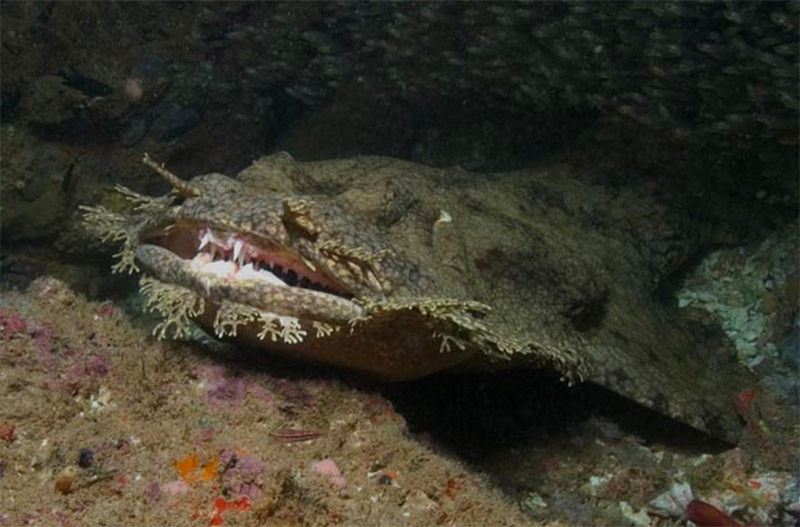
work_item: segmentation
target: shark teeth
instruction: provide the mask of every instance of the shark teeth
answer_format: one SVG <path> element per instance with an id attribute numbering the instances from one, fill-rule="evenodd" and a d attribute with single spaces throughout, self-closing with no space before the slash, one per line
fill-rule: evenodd
<path id="1" fill-rule="evenodd" d="M 275 285 L 302 287 L 332 294 L 341 295 L 330 284 L 326 284 L 324 277 L 315 276 L 317 266 L 301 255 L 297 255 L 299 261 L 294 264 L 278 255 L 268 253 L 253 245 L 249 244 L 247 240 L 236 234 L 217 235 L 208 227 L 203 227 L 197 235 L 198 243 L 195 256 L 192 260 L 192 265 L 195 270 L 231 279 L 256 279 L 263 280 Z"/>
<path id="2" fill-rule="evenodd" d="M 243 265 L 243 258 L 242 249 L 244 245 L 240 239 L 235 239 L 233 246 L 233 260 L 237 262 L 240 266 Z"/>
<path id="3" fill-rule="evenodd" d="M 200 242 L 197 251 L 201 251 L 205 247 L 206 247 L 211 240 L 212 236 L 210 230 L 206 229 L 207 230 L 201 231 Z"/>
<path id="4" fill-rule="evenodd" d="M 196 272 L 214 275 L 221 278 L 232 279 L 251 279 L 260 280 L 273 285 L 283 286 L 287 286 L 287 284 L 271 272 L 264 270 L 256 270 L 251 263 L 241 266 L 232 261 L 226 260 L 212 260 L 211 256 L 207 253 L 198 253 L 192 260 L 190 265 Z"/>
<path id="5" fill-rule="evenodd" d="M 250 279 L 248 278 L 264 280 L 274 285 L 287 286 L 287 284 L 271 272 L 260 270 L 256 270 L 252 264 L 248 263 L 240 268 L 237 274 L 236 273 L 237 278 Z"/>

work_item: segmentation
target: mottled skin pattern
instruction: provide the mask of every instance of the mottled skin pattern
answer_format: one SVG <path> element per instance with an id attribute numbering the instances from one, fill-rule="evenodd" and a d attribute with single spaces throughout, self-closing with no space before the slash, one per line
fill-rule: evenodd
<path id="1" fill-rule="evenodd" d="M 289 356 L 349 368 L 386 380 L 412 379 L 459 364 L 463 367 L 531 366 L 556 370 L 567 379 L 593 381 L 651 408 L 720 437 L 734 439 L 740 428 L 732 400 L 748 379 L 724 358 L 705 356 L 681 321 L 652 299 L 658 280 L 681 263 L 697 240 L 675 214 L 634 192 L 612 195 L 568 177 L 563 167 L 484 175 L 434 169 L 389 158 L 369 157 L 299 164 L 284 153 L 260 159 L 233 179 L 219 174 L 202 175 L 185 183 L 146 159 L 183 197 L 150 198 L 131 194 L 140 205 L 138 214 L 122 216 L 101 208 L 87 209 L 86 223 L 105 236 L 125 241 L 118 270 L 144 270 L 143 291 L 150 306 L 166 316 L 157 333 L 183 335 L 190 319 L 223 336 Z M 202 227 L 234 234 L 298 267 L 305 266 L 336 286 L 343 295 L 198 273 L 190 266 Z"/>

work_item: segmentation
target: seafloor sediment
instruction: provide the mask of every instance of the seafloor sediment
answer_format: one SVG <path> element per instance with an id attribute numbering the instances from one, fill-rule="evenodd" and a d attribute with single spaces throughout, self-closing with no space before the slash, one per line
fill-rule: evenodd
<path id="1" fill-rule="evenodd" d="M 157 343 L 145 330 L 134 327 L 116 305 L 88 302 L 57 279 L 44 278 L 36 280 L 25 293 L 4 293 L 0 321 L 2 329 L 0 431 L 0 525 L 130 525 L 144 522 L 154 525 L 436 525 L 518 525 L 526 522 L 519 508 L 463 464 L 410 438 L 404 421 L 381 395 L 328 379 L 280 377 L 256 367 L 249 367 L 212 356 L 199 344 Z"/>
<path id="2" fill-rule="evenodd" d="M 24 292 L 4 290 L 0 311 L 0 397 L 0 525 L 101 525 L 105 524 L 234 525 L 686 525 L 686 500 L 691 497 L 708 500 L 751 524 L 790 524 L 797 445 L 791 422 L 792 402 L 775 397 L 775 389 L 745 390 L 736 405 L 746 425 L 740 445 L 710 455 L 691 448 L 644 440 L 603 417 L 585 419 L 559 434 L 527 430 L 529 440 L 483 452 L 481 459 L 458 457 L 435 425 L 409 427 L 390 401 L 371 387 L 316 373 L 305 373 L 229 352 L 203 342 L 156 342 L 142 323 L 112 302 L 89 302 L 58 279 L 37 278 Z"/>

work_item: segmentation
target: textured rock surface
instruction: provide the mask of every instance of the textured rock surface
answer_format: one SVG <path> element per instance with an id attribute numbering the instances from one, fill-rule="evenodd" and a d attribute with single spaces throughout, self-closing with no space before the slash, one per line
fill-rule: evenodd
<path id="1" fill-rule="evenodd" d="M 665 177 L 707 181 L 707 188 L 749 199 L 759 190 L 789 194 L 788 203 L 796 202 L 797 82 L 797 2 L 699 3 L 666 2 L 474 3 L 253 3 L 212 4 L 4 3 L 2 9 L 3 74 L 1 83 L 3 121 L 35 128 L 41 140 L 81 146 L 82 155 L 75 164 L 106 165 L 111 173 L 139 187 L 148 185 L 146 171 L 117 170 L 146 151 L 186 174 L 215 170 L 233 174 L 263 152 L 281 148 L 304 160 L 363 154 L 380 154 L 413 159 L 431 165 L 457 165 L 480 170 L 518 167 L 584 135 L 595 139 L 613 154 L 622 148 L 635 158 L 634 171 L 655 172 Z M 630 134 L 613 133 L 636 126 Z"/>
<path id="2" fill-rule="evenodd" d="M 438 521 L 469 525 L 530 525 L 517 507 L 466 466 L 414 440 L 388 400 L 373 392 L 326 379 L 296 378 L 250 365 L 242 369 L 207 347 L 155 343 L 113 303 L 90 303 L 57 280 L 44 278 L 35 281 L 26 293 L 4 291 L 0 315 L 0 364 L 2 371 L 0 418 L 0 494 L 0 521 L 9 525 L 66 525 L 126 522 L 182 526 L 213 525 L 357 525 L 367 517 L 373 525 L 433 525 Z M 334 460 L 342 476 L 335 487 L 312 467 L 323 460 Z"/>
<path id="3" fill-rule="evenodd" d="M 0 139 L 3 151 L 1 167 L 0 190 L 2 197 L 2 206 L 0 210 L 0 217 L 2 221 L 4 241 L 9 242 L 39 237 L 57 232 L 63 227 L 60 223 L 66 215 L 71 199 L 71 178 L 72 160 L 69 152 L 65 152 L 53 145 L 42 145 L 37 138 L 25 130 L 5 125 L 0 131 Z"/>

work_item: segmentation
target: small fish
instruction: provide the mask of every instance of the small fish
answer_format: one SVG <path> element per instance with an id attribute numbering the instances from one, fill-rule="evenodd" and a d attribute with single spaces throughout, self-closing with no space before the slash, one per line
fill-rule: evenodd
<path id="1" fill-rule="evenodd" d="M 291 443 L 309 441 L 323 436 L 325 433 L 321 431 L 311 430 L 293 430 L 287 429 L 285 430 L 280 430 L 272 434 L 272 435 L 276 442 L 281 443 Z"/>

